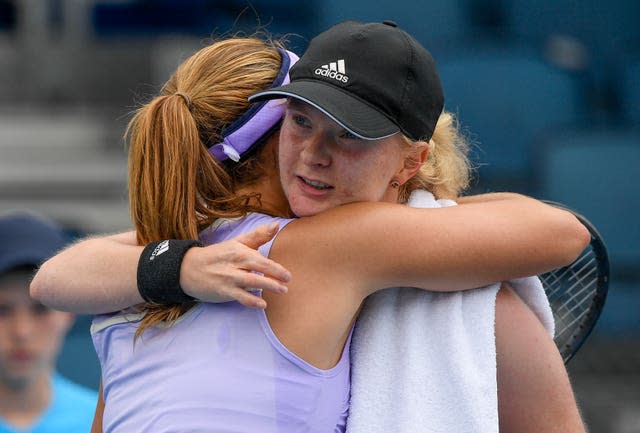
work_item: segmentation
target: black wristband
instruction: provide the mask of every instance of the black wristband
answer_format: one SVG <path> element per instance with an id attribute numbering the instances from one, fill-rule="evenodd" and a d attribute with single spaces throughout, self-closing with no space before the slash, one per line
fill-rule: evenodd
<path id="1" fill-rule="evenodd" d="M 150 243 L 145 247 L 139 259 L 137 271 L 137 281 L 139 293 L 145 301 L 163 305 L 185 303 L 195 299 L 184 292 L 180 285 L 180 269 L 183 258 L 188 249 L 195 246 L 202 247 L 202 243 L 196 240 L 177 240 L 171 239 Z"/>

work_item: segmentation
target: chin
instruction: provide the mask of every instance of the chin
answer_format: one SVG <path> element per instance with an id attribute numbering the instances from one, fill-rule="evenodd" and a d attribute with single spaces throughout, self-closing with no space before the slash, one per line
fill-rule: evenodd
<path id="1" fill-rule="evenodd" d="M 319 212 L 314 212 L 304 209 L 294 209 L 292 210 L 294 215 L 299 218 L 304 217 L 312 216 L 318 213 Z"/>
<path id="2" fill-rule="evenodd" d="M 308 203 L 303 205 L 291 206 L 293 213 L 298 217 L 306 217 L 315 215 L 327 209 L 327 206 L 319 206 L 316 204 L 309 205 Z"/>
<path id="3" fill-rule="evenodd" d="M 36 379 L 34 373 L 30 372 L 26 374 L 22 373 L 17 373 L 11 374 L 6 377 L 4 381 L 6 386 L 10 388 L 15 391 L 23 390 L 31 385 Z"/>

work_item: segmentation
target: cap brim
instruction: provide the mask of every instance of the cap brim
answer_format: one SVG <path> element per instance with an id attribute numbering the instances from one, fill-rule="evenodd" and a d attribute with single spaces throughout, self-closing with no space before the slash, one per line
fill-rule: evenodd
<path id="1" fill-rule="evenodd" d="M 17 251 L 9 256 L 6 256 L 0 259 L 0 274 L 8 271 L 13 268 L 21 266 L 31 266 L 35 268 L 39 266 L 51 256 L 41 253 L 43 252 L 27 249 L 23 251 Z"/>
<path id="2" fill-rule="evenodd" d="M 22 212 L 0 216 L 0 240 L 0 274 L 18 266 L 38 266 L 65 246 L 69 242 L 62 227 L 53 222 L 31 214 Z"/>
<path id="3" fill-rule="evenodd" d="M 384 115 L 364 102 L 339 88 L 321 81 L 311 80 L 300 80 L 283 86 L 270 89 L 253 95 L 248 99 L 252 102 L 288 97 L 299 99 L 315 107 L 353 134 L 363 139 L 371 140 L 384 138 L 398 133 L 400 129 Z"/>

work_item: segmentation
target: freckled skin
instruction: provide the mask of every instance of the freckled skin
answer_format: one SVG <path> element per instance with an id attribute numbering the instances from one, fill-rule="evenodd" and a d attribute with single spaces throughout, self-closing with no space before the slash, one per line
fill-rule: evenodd
<path id="1" fill-rule="evenodd" d="M 406 154 L 402 146 L 402 140 L 399 134 L 379 140 L 365 140 L 355 137 L 318 110 L 303 103 L 290 100 L 280 135 L 279 159 L 282 187 L 294 213 L 299 216 L 310 216 L 345 203 L 357 201 L 382 201 L 386 198 L 385 194 L 394 175 L 403 167 Z M 315 188 L 305 183 L 302 179 L 321 183 L 325 188 Z"/>

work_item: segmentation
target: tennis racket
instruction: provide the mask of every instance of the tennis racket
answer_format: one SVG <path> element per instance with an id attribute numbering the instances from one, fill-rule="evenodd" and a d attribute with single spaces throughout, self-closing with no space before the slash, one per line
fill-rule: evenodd
<path id="1" fill-rule="evenodd" d="M 572 212 L 577 218 L 589 231 L 591 235 L 591 242 L 575 261 L 567 266 L 556 269 L 539 276 L 543 285 L 551 306 L 555 321 L 556 334 L 554 340 L 560 352 L 565 364 L 567 364 L 587 339 L 599 317 L 605 301 L 609 284 L 609 262 L 606 246 L 603 239 L 591 222 L 581 215 L 564 205 L 549 201 L 544 201 L 549 204 Z"/>

